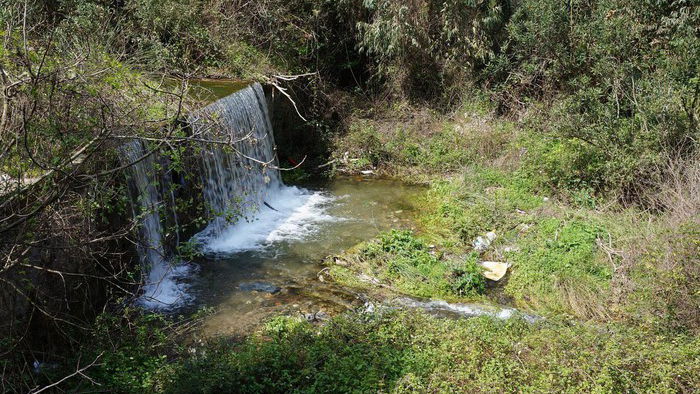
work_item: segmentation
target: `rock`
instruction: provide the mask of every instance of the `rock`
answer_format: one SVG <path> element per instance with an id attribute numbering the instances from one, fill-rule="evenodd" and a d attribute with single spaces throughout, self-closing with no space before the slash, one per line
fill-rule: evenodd
<path id="1" fill-rule="evenodd" d="M 528 231 L 532 226 L 532 225 L 524 223 L 521 224 L 516 227 L 516 228 L 519 234 L 522 234 Z"/>
<path id="2" fill-rule="evenodd" d="M 325 321 L 330 319 L 330 315 L 327 313 L 323 311 L 319 311 L 315 313 L 312 313 L 304 314 L 304 318 L 309 322 L 316 322 Z"/>
<path id="3" fill-rule="evenodd" d="M 489 261 L 484 262 L 478 263 L 486 270 L 483 272 L 483 276 L 493 281 L 499 281 L 505 276 L 510 265 L 509 263 L 497 262 Z"/>
<path id="4" fill-rule="evenodd" d="M 363 282 L 368 283 L 375 285 L 379 285 L 381 282 L 380 280 L 374 277 L 364 274 L 360 274 L 359 276 L 358 274 L 358 279 Z"/>
<path id="5" fill-rule="evenodd" d="M 242 283 L 239 285 L 239 289 L 245 291 L 251 291 L 262 292 L 271 294 L 275 294 L 280 292 L 281 288 L 272 284 L 263 282 L 248 282 L 246 283 Z"/>
<path id="6" fill-rule="evenodd" d="M 334 257 L 333 260 L 335 264 L 341 266 L 345 267 L 349 266 L 349 263 L 339 257 Z"/>
<path id="7" fill-rule="evenodd" d="M 490 246 L 497 236 L 495 232 L 489 232 L 484 236 L 480 236 L 475 239 L 473 243 L 474 249 L 479 252 L 483 252 L 487 250 Z"/>

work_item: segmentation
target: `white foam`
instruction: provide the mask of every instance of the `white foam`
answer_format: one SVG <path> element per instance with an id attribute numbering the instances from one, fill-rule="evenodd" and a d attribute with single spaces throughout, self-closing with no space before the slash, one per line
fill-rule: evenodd
<path id="1" fill-rule="evenodd" d="M 454 313 L 454 314 L 467 317 L 488 316 L 503 320 L 507 320 L 516 316 L 520 316 L 529 323 L 534 323 L 542 318 L 541 317 L 521 313 L 515 309 L 491 305 L 473 304 L 451 303 L 441 300 L 421 301 L 406 297 L 394 299 L 394 303 L 405 307 L 422 309 L 428 311 L 442 311 Z"/>
<path id="2" fill-rule="evenodd" d="M 140 306 L 151 309 L 167 310 L 183 304 L 192 299 L 191 295 L 187 294 L 188 285 L 180 280 L 189 276 L 192 270 L 189 266 L 181 264 L 179 265 L 173 265 L 162 259 L 153 264 L 149 273 L 148 277 L 143 286 L 143 293 L 137 302 Z"/>
<path id="3" fill-rule="evenodd" d="M 325 212 L 333 198 L 321 192 L 312 192 L 308 190 L 296 187 L 281 186 L 266 203 L 276 210 L 264 206 L 260 208 L 254 220 L 241 220 L 225 229 L 217 236 L 200 238 L 204 243 L 204 252 L 217 253 L 227 253 L 260 249 L 280 241 L 299 241 L 318 231 L 322 223 L 336 221 L 341 219 L 329 215 Z"/>

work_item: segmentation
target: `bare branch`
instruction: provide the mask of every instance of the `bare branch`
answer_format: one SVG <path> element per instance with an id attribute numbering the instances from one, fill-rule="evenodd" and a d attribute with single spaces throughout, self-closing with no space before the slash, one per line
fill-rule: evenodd
<path id="1" fill-rule="evenodd" d="M 90 368 L 94 366 L 104 353 L 105 352 L 101 352 L 91 363 L 81 368 L 78 364 L 76 371 L 53 383 L 42 388 L 35 390 L 30 391 L 33 394 L 37 394 L 44 391 L 56 386 L 73 377 L 78 375 L 85 376 L 83 373 Z M 81 361 L 78 359 L 78 363 Z"/>

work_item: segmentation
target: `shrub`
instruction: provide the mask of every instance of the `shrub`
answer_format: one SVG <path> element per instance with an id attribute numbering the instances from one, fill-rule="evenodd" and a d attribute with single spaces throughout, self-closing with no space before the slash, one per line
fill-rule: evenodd
<path id="1" fill-rule="evenodd" d="M 510 1 L 496 0 L 481 2 L 467 2 L 456 0 L 414 0 L 406 2 L 398 2 L 387 0 L 363 1 L 370 12 L 369 21 L 359 23 L 359 47 L 375 61 L 377 75 L 391 87 L 395 93 L 419 100 L 449 96 L 442 89 L 463 91 L 472 71 L 482 66 L 498 51 L 505 24 L 511 13 Z"/>
<path id="2" fill-rule="evenodd" d="M 379 133 L 375 126 L 368 122 L 361 122 L 351 124 L 348 134 L 341 140 L 337 144 L 338 154 L 343 155 L 343 157 L 347 151 L 349 159 L 356 160 L 351 164 L 353 169 L 362 169 L 367 166 L 376 166 L 385 160 L 388 156 L 380 137 Z"/>
<path id="3" fill-rule="evenodd" d="M 624 0 L 572 1 L 563 6 L 556 0 L 529 0 L 521 2 L 508 26 L 510 40 L 509 49 L 500 65 L 506 65 L 508 77 L 501 95 L 502 106 L 518 105 L 533 100 L 546 100 L 552 105 L 545 108 L 539 127 L 547 132 L 551 141 L 541 153 L 532 157 L 534 163 L 544 162 L 543 166 L 535 166 L 549 176 L 553 186 L 563 188 L 588 188 L 600 193 L 620 194 L 624 201 L 639 202 L 639 191 L 653 187 L 664 175 L 661 164 L 669 157 L 685 157 L 697 149 L 699 94 L 697 81 L 700 47 L 697 31 L 700 10 L 686 2 L 640 2 Z"/>

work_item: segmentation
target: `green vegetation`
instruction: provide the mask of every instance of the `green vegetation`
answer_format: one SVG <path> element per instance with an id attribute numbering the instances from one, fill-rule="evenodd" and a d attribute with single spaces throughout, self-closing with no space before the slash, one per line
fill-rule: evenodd
<path id="1" fill-rule="evenodd" d="M 697 338 L 677 338 L 674 344 L 662 336 L 650 336 L 625 328 L 610 327 L 592 330 L 579 326 L 553 322 L 532 326 L 516 319 L 504 322 L 483 318 L 454 321 L 435 319 L 422 314 L 404 313 L 388 313 L 371 315 L 345 315 L 320 328 L 293 318 L 278 319 L 271 322 L 258 334 L 232 349 L 226 343 L 215 347 L 168 372 L 164 392 L 213 392 L 230 391 L 253 392 L 402 392 L 411 391 L 452 392 L 456 387 L 481 392 L 562 392 L 680 391 L 695 388 L 700 367 Z"/>
<path id="2" fill-rule="evenodd" d="M 546 175 L 547 157 L 556 153 L 542 149 L 542 141 L 526 122 L 516 125 L 502 121 L 483 111 L 480 105 L 470 105 L 454 119 L 445 121 L 420 119 L 388 125 L 386 120 L 359 119 L 348 135 L 337 143 L 339 152 L 353 152 L 361 155 L 365 151 L 352 149 L 352 143 L 369 130 L 375 130 L 378 146 L 385 148 L 384 160 L 374 168 L 381 173 L 394 174 L 409 180 L 427 182 L 430 187 L 425 199 L 420 204 L 418 241 L 412 241 L 419 245 L 433 244 L 435 256 L 429 270 L 443 282 L 420 279 L 418 284 L 445 283 L 454 262 L 465 258 L 480 261 L 503 261 L 511 264 L 510 274 L 502 288 L 503 292 L 516 306 L 542 314 L 555 314 L 602 321 L 618 319 L 639 324 L 639 313 L 644 313 L 649 324 L 657 329 L 684 332 L 697 330 L 699 326 L 693 305 L 698 305 L 698 298 L 685 290 L 670 292 L 679 296 L 672 307 L 646 290 L 652 287 L 659 291 L 661 286 L 651 284 L 661 278 L 677 275 L 678 284 L 695 277 L 697 258 L 691 253 L 696 249 L 697 207 L 691 194 L 698 180 L 693 162 L 675 170 L 674 180 L 655 186 L 668 191 L 649 203 L 655 206 L 679 207 L 664 213 L 651 214 L 633 206 L 625 207 L 599 196 L 586 187 L 562 189 Z M 356 285 L 347 270 L 375 277 L 388 284 L 395 280 L 382 273 L 395 258 L 395 251 L 373 247 L 374 253 L 367 259 L 366 247 L 351 251 L 341 259 L 348 267 L 331 265 L 340 282 Z M 466 158 L 458 171 L 437 171 L 429 165 L 433 156 L 424 148 L 441 144 L 445 136 L 431 133 L 435 129 L 459 131 L 475 144 L 455 147 Z M 396 141 L 396 130 L 414 130 L 400 142 L 404 146 L 417 146 L 428 165 L 406 161 L 388 141 Z M 480 253 L 474 250 L 473 241 L 491 230 L 498 235 L 490 248 Z M 478 149 L 503 130 L 509 130 L 492 154 L 479 153 Z M 417 291 L 410 286 L 396 285 L 394 290 L 424 297 L 430 290 Z M 453 297 L 443 285 L 433 285 L 432 296 Z M 382 245 L 392 237 L 383 236 L 375 245 Z M 420 278 L 419 274 L 408 274 L 408 278 Z M 386 133 L 378 133 L 379 127 L 383 127 Z M 348 161 L 352 171 L 354 162 Z M 411 261 L 422 261 L 414 256 Z"/>
<path id="3" fill-rule="evenodd" d="M 536 337 L 539 344 L 572 360 L 583 353 L 608 354 L 613 360 L 629 349 L 654 359 L 653 365 L 665 369 L 662 355 L 646 353 L 654 349 L 681 355 L 680 345 L 693 347 L 686 339 L 700 328 L 697 311 L 700 303 L 696 286 L 688 283 L 698 275 L 698 204 L 692 194 L 698 184 L 696 160 L 674 168 L 670 179 L 653 187 L 664 191 L 644 203 L 669 209 L 653 213 L 598 196 L 588 186 L 558 184 L 548 175 L 549 158 L 560 158 L 557 145 L 546 143 L 525 121 L 518 125 L 504 123 L 490 114 L 472 109 L 449 120 L 396 120 L 390 125 L 383 117 L 358 119 L 348 135 L 337 142 L 339 152 L 365 153 L 351 148 L 358 135 L 371 129 L 385 152 L 374 170 L 429 184 L 429 191 L 420 203 L 418 234 L 394 231 L 329 262 L 335 279 L 350 286 L 366 287 L 368 275 L 399 293 L 469 301 L 475 294 L 457 294 L 444 290 L 453 262 L 466 255 L 475 261 L 505 261 L 511 264 L 510 272 L 496 292 L 487 291 L 485 297 L 501 303 L 505 297 L 520 308 L 554 320 L 528 328 L 524 337 L 514 338 L 510 332 L 496 330 L 485 335 L 503 335 L 499 344 L 510 350 Z M 550 380 L 532 376 L 541 370 L 524 360 L 515 361 L 517 372 L 496 355 L 498 345 L 490 343 L 488 360 L 498 359 L 489 365 L 485 356 L 473 356 L 482 363 L 470 369 L 468 388 L 481 392 L 479 373 L 492 364 L 510 371 L 490 374 L 509 382 L 513 375 L 532 377 L 536 383 L 520 380 L 498 387 L 537 391 L 683 391 L 678 386 L 668 387 L 655 383 L 642 389 L 611 381 L 619 378 L 632 382 L 650 382 L 643 372 L 629 364 L 624 367 L 601 366 L 588 383 L 571 378 L 591 366 L 583 359 L 566 367 L 562 359 L 547 365 L 549 372 L 561 367 L 569 371 Z M 464 138 L 474 138 L 477 147 L 484 146 L 496 130 L 510 130 L 492 156 L 475 153 L 472 147 L 456 146 L 467 158 L 456 171 L 435 171 L 428 149 L 423 150 L 425 163 L 406 161 L 389 142 L 396 141 L 397 130 L 413 130 L 400 144 L 422 148 L 439 145 L 445 136 L 431 134 L 433 129 L 460 130 Z M 413 262 L 429 261 L 431 276 L 412 272 L 392 277 L 390 268 L 408 254 Z M 473 240 L 491 230 L 498 236 L 486 251 L 475 251 Z M 436 388 L 411 370 L 411 387 L 427 390 Z M 689 364 L 676 370 L 690 371 L 699 360 L 697 354 L 687 354 Z M 443 334 L 439 338 L 449 349 L 456 345 L 456 338 Z M 430 259 L 421 254 L 427 244 L 436 245 Z M 604 371 L 618 370 L 612 379 L 602 378 Z M 613 333 L 606 344 L 592 339 Z M 552 170 L 567 172 L 571 167 L 552 166 Z M 546 352 L 537 354 L 539 360 L 549 359 Z M 579 320 L 573 326 L 560 319 Z M 548 386 L 549 382 L 564 383 L 562 387 Z M 357 170 L 349 160 L 349 170 Z M 657 338 L 647 343 L 641 338 Z M 451 379 L 440 374 L 443 382 Z"/>
<path id="4" fill-rule="evenodd" d="M 0 8 L 0 320 L 1 388 L 12 393 L 47 387 L 67 391 L 166 392 L 451 392 L 692 392 L 700 386 L 700 151 L 700 4 L 694 0 L 410 0 L 271 0 L 249 1 L 191 0 L 8 0 Z M 314 162 L 327 163 L 328 174 L 365 171 L 426 185 L 429 190 L 419 204 L 414 232 L 396 228 L 327 262 L 335 284 L 367 292 L 462 301 L 503 302 L 546 319 L 535 324 L 487 318 L 447 320 L 409 312 L 349 312 L 317 326 L 289 316 L 274 318 L 249 337 L 201 342 L 192 333 L 197 317 L 181 320 L 125 308 L 137 283 L 138 264 L 129 236 L 133 229 L 118 148 L 129 137 L 145 138 L 174 171 L 164 175 L 197 183 L 189 162 L 201 153 L 185 143 L 190 134 L 181 122 L 183 113 L 202 103 L 180 91 L 193 76 L 269 81 L 286 86 L 308 120 L 289 129 L 309 131 L 298 149 L 321 153 L 332 140 L 332 152 L 284 175 L 289 182 L 314 180 L 321 170 Z M 179 223 L 165 223 L 167 243 L 202 226 L 207 209 L 174 186 Z M 483 279 L 480 261 L 509 262 L 508 275 L 497 284 Z M 492 231 L 496 236 L 488 247 L 476 248 L 474 241 Z M 182 241 L 179 253 L 193 257 L 195 245 Z M 57 361 L 32 371 L 34 359 Z"/>
<path id="5" fill-rule="evenodd" d="M 367 281 L 379 281 L 400 292 L 420 297 L 445 297 L 449 298 L 479 295 L 485 291 L 485 281 L 476 262 L 476 256 L 472 254 L 460 261 L 443 259 L 423 241 L 417 238 L 409 231 L 392 230 L 391 232 L 381 235 L 377 240 L 360 246 L 355 255 L 349 257 L 342 266 L 331 265 L 331 275 L 354 282 L 352 275 L 361 275 Z"/>
<path id="6" fill-rule="evenodd" d="M 666 392 L 691 390 L 700 383 L 700 342 L 693 336 L 677 336 L 671 340 L 664 334 L 653 335 L 628 327 L 609 325 L 594 327 L 557 321 L 548 321 L 532 325 L 518 319 L 500 321 L 485 317 L 458 320 L 436 319 L 421 313 L 399 312 L 380 312 L 371 314 L 345 314 L 320 327 L 294 317 L 279 317 L 270 321 L 244 341 L 234 342 L 224 340 L 173 348 L 163 332 L 163 321 L 149 316 L 133 322 L 136 327 L 116 333 L 111 325 L 92 346 L 107 351 L 89 375 L 118 392 L 164 392 L 168 393 L 217 392 L 399 392 L 411 391 L 452 392 L 457 387 L 479 392 L 612 392 L 645 391 Z M 169 362 L 162 355 L 166 352 L 176 358 Z M 63 371 L 53 370 L 58 377 Z"/>

